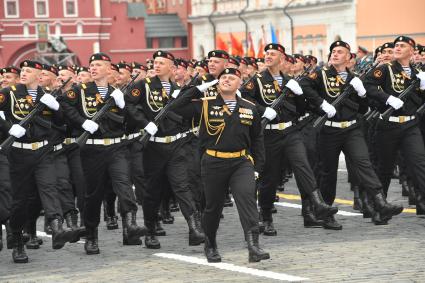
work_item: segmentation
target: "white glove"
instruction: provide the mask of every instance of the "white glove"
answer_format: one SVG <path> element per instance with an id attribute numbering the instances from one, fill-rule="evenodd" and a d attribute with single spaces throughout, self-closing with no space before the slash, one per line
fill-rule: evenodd
<path id="1" fill-rule="evenodd" d="M 276 118 L 277 114 L 277 112 L 273 109 L 269 107 L 266 107 L 266 109 L 263 115 L 261 116 L 266 118 L 270 121 Z"/>
<path id="2" fill-rule="evenodd" d="M 302 95 L 303 93 L 302 89 L 299 84 L 298 82 L 293 79 L 290 79 L 285 86 L 289 88 L 294 94 L 298 95 Z"/>
<path id="3" fill-rule="evenodd" d="M 116 89 L 111 93 L 111 97 L 113 97 L 116 105 L 121 109 L 123 109 L 125 106 L 124 94 L 123 93 L 120 89 Z"/>
<path id="4" fill-rule="evenodd" d="M 366 89 L 364 87 L 362 81 L 357 77 L 355 77 L 348 83 L 353 86 L 353 87 L 356 91 L 359 97 L 364 97 L 366 93 Z"/>
<path id="5" fill-rule="evenodd" d="M 403 106 L 404 102 L 398 98 L 391 95 L 387 98 L 386 104 L 391 106 L 392 107 L 396 110 L 400 109 Z"/>
<path id="6" fill-rule="evenodd" d="M 259 177 L 259 173 L 255 171 L 254 173 L 255 179 L 256 181 Z"/>
<path id="7" fill-rule="evenodd" d="M 176 99 L 180 93 L 180 91 L 178 88 L 176 91 L 175 89 L 171 95 L 172 98 Z"/>
<path id="8" fill-rule="evenodd" d="M 336 110 L 334 106 L 330 104 L 325 100 L 323 100 L 323 102 L 320 107 L 327 115 L 328 118 L 331 118 L 335 116 L 336 112 Z"/>
<path id="9" fill-rule="evenodd" d="M 59 104 L 56 100 L 51 94 L 47 93 L 46 93 L 41 97 L 40 102 L 44 104 L 51 109 L 55 111 L 57 111 L 59 108 Z"/>
<path id="10" fill-rule="evenodd" d="M 18 124 L 13 124 L 9 131 L 9 134 L 17 138 L 20 138 L 25 135 L 26 131 L 27 130 Z"/>
<path id="11" fill-rule="evenodd" d="M 420 80 L 420 90 L 425 90 L 425 72 L 422 71 L 420 72 L 416 75 Z"/>
<path id="12" fill-rule="evenodd" d="M 152 122 L 149 122 L 145 128 L 143 129 L 147 132 L 152 136 L 153 136 L 157 133 L 158 129 L 156 125 Z"/>
<path id="13" fill-rule="evenodd" d="M 1 119 L 6 120 L 5 116 L 4 111 L 0 111 L 0 118 L 3 118 Z"/>
<path id="14" fill-rule="evenodd" d="M 86 131 L 90 132 L 92 134 L 98 130 L 99 126 L 97 123 L 91 120 L 84 120 L 86 121 L 82 124 L 82 128 Z"/>
<path id="15" fill-rule="evenodd" d="M 210 87 L 216 84 L 217 84 L 218 80 L 216 78 L 215 80 L 196 86 L 200 92 L 204 92 Z"/>

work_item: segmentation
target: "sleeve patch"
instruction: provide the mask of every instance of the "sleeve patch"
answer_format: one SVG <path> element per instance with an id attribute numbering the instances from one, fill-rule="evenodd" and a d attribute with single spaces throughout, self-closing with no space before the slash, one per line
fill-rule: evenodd
<path id="1" fill-rule="evenodd" d="M 315 80 L 317 77 L 317 73 L 313 72 L 315 73 L 311 73 L 309 76 L 309 78 Z"/>
<path id="2" fill-rule="evenodd" d="M 74 91 L 73 90 L 69 90 L 67 93 L 67 97 L 70 99 L 75 99 L 76 97 L 76 95 Z"/>
<path id="3" fill-rule="evenodd" d="M 0 104 L 4 102 L 5 100 L 5 95 L 2 93 L 0 93 Z"/>
<path id="4" fill-rule="evenodd" d="M 378 69 L 379 70 L 375 70 L 374 73 L 373 72 L 375 78 L 380 78 L 382 75 L 382 71 Z"/>
<path id="5" fill-rule="evenodd" d="M 140 90 L 138 89 L 133 89 L 131 92 L 132 96 L 136 97 L 140 96 Z"/>
<path id="6" fill-rule="evenodd" d="M 254 88 L 254 84 L 251 80 L 246 86 L 246 89 L 251 90 Z"/>

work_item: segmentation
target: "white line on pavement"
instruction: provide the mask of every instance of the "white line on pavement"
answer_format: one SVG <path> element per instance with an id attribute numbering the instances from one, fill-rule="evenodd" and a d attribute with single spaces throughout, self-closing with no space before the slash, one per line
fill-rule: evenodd
<path id="1" fill-rule="evenodd" d="M 296 208 L 301 209 L 302 207 L 301 205 L 287 202 L 276 202 L 273 204 L 284 207 Z M 348 216 L 361 216 L 364 214 L 358 213 L 354 213 L 352 212 L 339 210 L 337 214 L 339 215 Z"/>
<path id="2" fill-rule="evenodd" d="M 304 281 L 309 280 L 308 278 L 293 276 L 288 274 L 262 270 L 255 269 L 242 266 L 238 266 L 233 264 L 225 263 L 208 263 L 206 259 L 202 259 L 195 257 L 169 253 L 157 253 L 153 255 L 160 257 L 177 260 L 189 263 L 207 266 L 212 267 L 219 269 L 236 272 L 243 273 L 260 277 L 279 280 L 284 281 L 292 281 L 290 282 L 299 281 Z"/>

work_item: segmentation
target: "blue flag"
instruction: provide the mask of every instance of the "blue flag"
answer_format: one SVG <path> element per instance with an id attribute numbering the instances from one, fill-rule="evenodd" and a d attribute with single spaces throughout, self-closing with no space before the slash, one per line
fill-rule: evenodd
<path id="1" fill-rule="evenodd" d="M 278 43 L 278 41 L 277 37 L 276 32 L 272 24 L 270 24 L 271 38 L 271 42 L 274 43 Z"/>

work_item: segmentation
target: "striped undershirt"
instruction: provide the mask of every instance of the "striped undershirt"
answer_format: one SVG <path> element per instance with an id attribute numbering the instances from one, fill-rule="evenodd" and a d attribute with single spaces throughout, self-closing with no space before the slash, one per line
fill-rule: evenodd
<path id="1" fill-rule="evenodd" d="M 97 86 L 97 88 L 99 92 L 100 96 L 101 94 L 102 99 L 104 99 L 108 91 L 108 87 Z"/>
<path id="2" fill-rule="evenodd" d="M 345 81 L 346 81 L 348 74 L 346 71 L 340 71 L 342 72 L 338 72 L 338 75 Z"/>
<path id="3" fill-rule="evenodd" d="M 27 89 L 28 94 L 31 96 L 33 102 L 37 101 L 36 100 L 37 94 L 37 89 L 33 90 L 34 89 Z"/>
<path id="4" fill-rule="evenodd" d="M 236 107 L 237 101 L 235 100 L 224 100 L 225 103 L 228 107 L 231 112 L 233 112 Z"/>
<path id="5" fill-rule="evenodd" d="M 169 82 L 165 81 L 161 81 L 162 86 L 165 90 L 168 96 L 170 94 L 171 86 Z"/>
<path id="6" fill-rule="evenodd" d="M 402 66 L 402 67 L 404 71 L 408 76 L 409 77 L 411 77 L 411 70 L 410 66 Z"/>
<path id="7" fill-rule="evenodd" d="M 279 76 L 273 76 L 274 80 L 276 80 L 278 82 L 279 86 L 281 86 L 283 81 L 283 80 L 282 76 L 278 75 Z"/>

